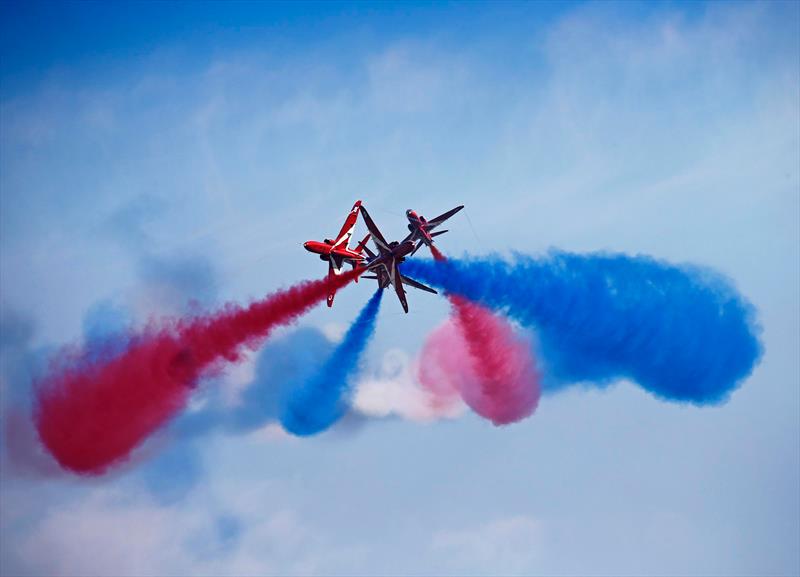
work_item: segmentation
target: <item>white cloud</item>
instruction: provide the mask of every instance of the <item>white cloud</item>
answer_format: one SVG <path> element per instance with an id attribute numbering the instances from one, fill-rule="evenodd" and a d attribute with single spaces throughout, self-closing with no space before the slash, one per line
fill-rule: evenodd
<path id="1" fill-rule="evenodd" d="M 85 498 L 49 512 L 26 535 L 13 535 L 13 540 L 3 544 L 15 552 L 13 566 L 20 572 L 37 575 L 89 576 L 94 575 L 157 575 L 180 574 L 192 561 L 180 540 L 204 527 L 202 515 L 182 517 L 175 514 L 175 510 L 159 507 L 145 501 L 133 502 L 121 495 L 99 490 Z"/>
<path id="2" fill-rule="evenodd" d="M 217 385 L 221 393 L 222 400 L 226 407 L 233 408 L 242 405 L 241 394 L 254 380 L 256 371 L 257 355 L 247 350 L 242 353 L 242 358 L 237 362 L 226 367 L 222 375 L 221 382 Z"/>
<path id="3" fill-rule="evenodd" d="M 326 574 L 331 566 L 348 565 L 363 557 L 365 551 L 359 546 L 336 545 L 324 535 L 314 530 L 293 511 L 286 509 L 265 513 L 263 504 L 276 501 L 275 493 L 262 487 L 231 494 L 199 494 L 193 500 L 180 506 L 160 506 L 144 495 L 118 486 L 114 488 L 97 488 L 65 504 L 52 507 L 23 530 L 7 531 L 3 534 L 2 573 L 18 575 L 90 576 L 241 575 L 307 575 Z M 227 533 L 219 528 L 220 517 L 215 511 L 224 511 L 230 526 Z"/>
<path id="4" fill-rule="evenodd" d="M 445 418 L 455 418 L 464 413 L 465 407 L 457 395 L 437 395 L 421 387 L 414 375 L 415 371 L 415 364 L 411 362 L 408 355 L 400 349 L 391 349 L 384 354 L 381 367 L 376 371 L 362 375 L 357 385 L 353 406 L 355 410 L 365 415 L 378 418 L 395 416 L 414 421 L 430 421 Z"/>
<path id="5" fill-rule="evenodd" d="M 473 574 L 512 575 L 523 575 L 537 572 L 535 565 L 537 559 L 541 554 L 543 534 L 541 524 L 532 518 L 521 515 L 494 520 L 473 528 L 442 531 L 436 533 L 433 538 L 432 547 L 437 553 L 445 555 L 457 572 Z"/>
<path id="6" fill-rule="evenodd" d="M 321 331 L 328 340 L 335 344 L 341 342 L 348 328 L 344 323 L 324 323 L 321 328 Z"/>
<path id="7" fill-rule="evenodd" d="M 249 438 L 258 442 L 294 441 L 298 438 L 291 434 L 282 427 L 280 423 L 274 422 L 273 423 L 269 423 L 255 430 L 248 434 Z"/>
<path id="8" fill-rule="evenodd" d="M 366 66 L 369 80 L 369 102 L 379 114 L 403 114 L 422 113 L 436 109 L 447 103 L 458 90 L 458 85 L 462 81 L 463 69 L 458 61 L 439 51 L 433 46 L 414 46 L 410 44 L 401 44 L 390 47 L 381 53 L 369 59 Z"/>

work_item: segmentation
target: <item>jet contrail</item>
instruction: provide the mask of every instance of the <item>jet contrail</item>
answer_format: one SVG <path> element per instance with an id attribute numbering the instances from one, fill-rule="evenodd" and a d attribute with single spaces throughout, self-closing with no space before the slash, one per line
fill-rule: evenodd
<path id="1" fill-rule="evenodd" d="M 199 378 L 223 364 L 239 360 L 244 347 L 255 348 L 276 326 L 288 324 L 325 298 L 331 289 L 344 287 L 361 271 L 351 271 L 336 277 L 304 282 L 275 293 L 246 307 L 229 305 L 214 315 L 172 321 L 130 337 L 124 350 L 113 352 L 114 347 L 109 347 L 100 354 L 86 351 L 66 350 L 52 362 L 47 376 L 36 384 L 34 419 L 40 440 L 62 467 L 77 473 L 96 475 L 127 458 L 134 449 L 184 407 Z"/>
<path id="2" fill-rule="evenodd" d="M 384 289 L 378 289 L 363 308 L 335 350 L 309 381 L 289 393 L 281 413 L 281 423 L 286 430 L 298 436 L 309 436 L 325 430 L 343 416 L 349 406 L 348 399 L 352 388 L 349 381 L 357 367 L 362 354 L 374 332 L 375 323 Z"/>
<path id="3" fill-rule="evenodd" d="M 483 307 L 455 294 L 448 294 L 453 311 L 454 325 L 443 325 L 428 340 L 421 356 L 421 362 L 429 364 L 420 366 L 419 376 L 423 385 L 429 386 L 427 375 L 437 373 L 459 391 L 464 401 L 478 414 L 490 420 L 496 425 L 508 424 L 530 416 L 536 409 L 540 395 L 539 376 L 533 356 L 532 347 L 516 334 L 510 324 L 506 320 Z M 444 360 L 450 356 L 460 358 L 458 363 L 448 363 L 449 369 L 436 370 L 428 365 L 436 359 Z M 449 349 L 448 354 L 425 354 L 425 348 L 438 347 Z M 433 245 L 429 245 L 435 260 L 442 262 L 448 259 Z"/>
<path id="4" fill-rule="evenodd" d="M 752 371 L 762 352 L 754 308 L 725 278 L 709 269 L 688 265 L 674 266 L 648 257 L 598 253 L 583 255 L 554 251 L 539 259 L 518 254 L 512 262 L 487 256 L 442 262 L 411 260 L 404 264 L 404 271 L 445 290 L 506 313 L 524 325 L 535 328 L 549 388 L 580 380 L 602 384 L 618 378 L 630 378 L 661 399 L 702 404 L 722 402 Z"/>

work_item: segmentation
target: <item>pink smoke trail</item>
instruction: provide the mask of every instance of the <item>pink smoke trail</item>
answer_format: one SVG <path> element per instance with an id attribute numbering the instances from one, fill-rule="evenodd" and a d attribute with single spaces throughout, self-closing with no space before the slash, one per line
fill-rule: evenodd
<path id="1" fill-rule="evenodd" d="M 419 379 L 425 387 L 435 386 L 434 381 L 443 379 L 459 391 L 463 399 L 475 412 L 499 425 L 512 423 L 531 415 L 537 407 L 540 395 L 540 380 L 530 344 L 516 334 L 508 321 L 481 306 L 456 295 L 448 295 L 454 313 L 453 320 L 437 329 L 427 341 L 420 359 Z M 446 259 L 435 247 L 430 246 L 434 258 L 441 261 Z"/>

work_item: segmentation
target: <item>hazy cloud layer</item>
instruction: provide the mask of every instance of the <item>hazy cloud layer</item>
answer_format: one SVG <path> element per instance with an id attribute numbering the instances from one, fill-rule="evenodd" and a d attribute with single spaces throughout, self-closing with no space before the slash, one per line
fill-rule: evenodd
<path id="1" fill-rule="evenodd" d="M 572 390 L 543 400 L 536 418 L 500 432 L 470 417 L 412 426 L 392 418 L 371 421 L 369 435 L 348 433 L 364 425 L 356 415 L 342 434 L 294 442 L 272 421 L 276 394 L 265 375 L 310 365 L 332 347 L 319 327 L 347 326 L 372 290 L 357 285 L 342 292 L 333 311 L 319 310 L 217 383 L 206 383 L 185 417 L 143 449 L 134 466 L 93 484 L 11 474 L 3 454 L 0 570 L 5 574 L 376 574 L 391 566 L 406 574 L 798 574 L 798 506 L 800 262 L 798 12 L 794 3 L 664 6 L 587 4 L 540 14 L 536 5 L 436 13 L 354 15 L 342 32 L 270 42 L 266 32 L 235 43 L 224 33 L 210 50 L 205 37 L 173 39 L 146 49 L 30 70 L 33 82 L 3 89 L 0 101 L 0 257 L 3 408 L 26 406 L 31 378 L 50 349 L 78 339 L 103 339 L 110 329 L 233 300 L 243 302 L 301 278 L 324 274 L 324 266 L 304 253 L 299 243 L 335 234 L 343 211 L 360 196 L 392 237 L 402 234 L 401 211 L 417 206 L 427 214 L 464 202 L 468 209 L 440 244 L 452 253 L 605 249 L 709 265 L 731 277 L 761 312 L 766 352 L 761 366 L 722 409 L 702 410 L 664 406 L 625 383 L 602 392 Z M 421 338 L 447 314 L 446 303 L 412 292 L 407 318 L 387 299 L 378 322 L 371 365 L 362 376 L 354 401 L 357 414 L 431 422 L 436 417 L 415 381 L 413 360 Z M 213 427 L 203 420 L 214 407 L 222 411 Z M 458 402 L 440 416 L 463 415 Z"/>

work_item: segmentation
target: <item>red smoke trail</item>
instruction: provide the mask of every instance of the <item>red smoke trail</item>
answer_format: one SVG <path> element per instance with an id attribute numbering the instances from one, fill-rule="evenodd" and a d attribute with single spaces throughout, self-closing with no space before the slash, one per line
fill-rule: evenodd
<path id="1" fill-rule="evenodd" d="M 213 315 L 175 322 L 132 338 L 128 348 L 122 355 L 102 360 L 88 360 L 86 353 L 67 353 L 51 365 L 49 374 L 37 387 L 37 399 L 34 417 L 40 439 L 62 467 L 77 473 L 98 475 L 130 455 L 131 451 L 184 407 L 199 377 L 217 368 L 225 361 L 234 362 L 239 359 L 243 347 L 256 348 L 276 326 L 288 324 L 325 298 L 331 288 L 342 288 L 362 271 L 355 270 L 331 279 L 305 282 L 267 297 L 244 308 L 232 305 Z"/>
<path id="2" fill-rule="evenodd" d="M 498 425 L 514 422 L 532 414 L 536 408 L 540 395 L 539 377 L 529 343 L 517 336 L 509 323 L 501 317 L 493 314 L 488 310 L 457 295 L 448 295 L 453 308 L 455 325 L 458 330 L 444 326 L 427 342 L 433 350 L 423 357 L 421 367 L 425 366 L 425 358 L 432 361 L 456 358 L 455 352 L 461 350 L 468 353 L 460 357 L 468 360 L 441 372 L 449 375 L 465 402 L 477 413 Z M 441 261 L 447 259 L 432 245 L 431 250 L 435 259 Z M 421 381 L 425 384 L 425 370 L 429 374 L 433 371 L 429 367 L 420 371 Z M 449 354 L 436 354 L 435 349 L 441 349 Z"/>
<path id="3" fill-rule="evenodd" d="M 440 261 L 446 261 L 446 258 L 433 244 L 429 245 L 430 250 L 435 260 Z"/>

